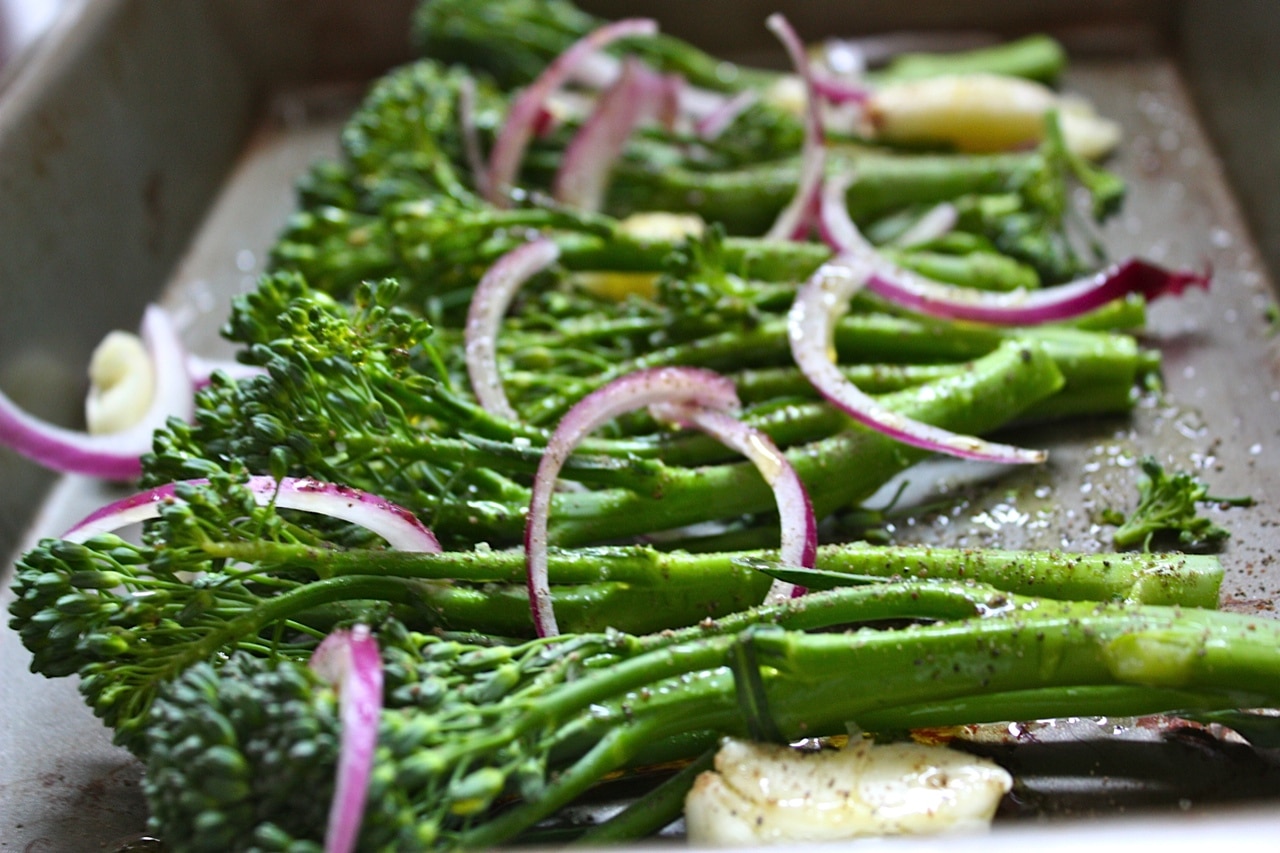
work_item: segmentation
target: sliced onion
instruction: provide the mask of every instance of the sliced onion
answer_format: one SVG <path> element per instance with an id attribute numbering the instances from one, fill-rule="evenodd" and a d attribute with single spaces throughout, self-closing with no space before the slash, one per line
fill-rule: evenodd
<path id="1" fill-rule="evenodd" d="M 656 418 L 700 430 L 747 457 L 756 467 L 775 494 L 781 529 L 780 562 L 789 566 L 812 568 L 815 562 L 817 545 L 817 525 L 808 493 L 792 465 L 769 437 L 725 411 L 701 406 L 663 403 L 651 405 L 650 410 Z M 775 580 L 766 598 L 766 604 L 805 594 L 803 587 Z"/>
<path id="2" fill-rule="evenodd" d="M 464 334 L 466 365 L 474 393 L 479 403 L 486 411 L 509 420 L 518 420 L 518 416 L 506 397 L 497 365 L 496 342 L 503 316 L 519 288 L 531 277 L 551 265 L 560 256 L 557 244 L 549 238 L 538 238 L 516 248 L 499 258 L 485 274 L 477 286 L 470 303 Z"/>
<path id="3" fill-rule="evenodd" d="M 634 372 L 602 387 L 583 398 L 566 413 L 549 439 L 533 481 L 525 532 L 527 584 L 534 627 L 540 637 L 555 636 L 559 631 L 554 614 L 547 569 L 548 525 L 551 498 L 558 474 L 576 445 L 595 429 L 621 415 L 657 403 L 682 402 L 719 410 L 735 411 L 740 405 L 732 382 L 716 373 L 698 368 L 665 367 Z"/>
<path id="4" fill-rule="evenodd" d="M 746 89 L 732 97 L 724 100 L 716 109 L 705 114 L 695 125 L 695 132 L 698 137 L 706 141 L 714 141 L 745 111 L 759 101 L 759 94 L 756 90 Z"/>
<path id="5" fill-rule="evenodd" d="M 487 167 L 484 160 L 476 120 L 476 86 L 474 78 L 466 75 L 460 83 L 458 97 L 458 113 L 464 156 L 472 173 L 473 185 L 482 197 L 487 197 L 489 184 Z"/>
<path id="6" fill-rule="evenodd" d="M 308 666 L 323 680 L 334 686 L 338 693 L 340 725 L 339 752 L 333 797 L 330 808 L 325 838 L 325 853 L 352 853 L 356 848 L 367 800 L 374 760 L 383 701 L 383 668 L 378 645 L 367 626 L 357 624 L 351 630 L 338 629 L 329 634 L 314 651 Z"/>
<path id="7" fill-rule="evenodd" d="M 807 105 L 800 177 L 795 195 L 765 235 L 765 239 L 776 240 L 802 239 L 806 236 L 816 216 L 826 159 L 825 135 L 820 104 L 814 83 L 811 66 L 803 44 L 795 31 L 784 16 L 775 12 L 765 23 L 783 44 L 805 85 Z"/>
<path id="8" fill-rule="evenodd" d="M 568 71 L 566 80 L 592 90 L 602 91 L 615 84 L 622 73 L 622 60 L 601 50 L 594 50 L 582 56 Z"/>
<path id="9" fill-rule="evenodd" d="M 435 536 L 412 512 L 383 498 L 357 489 L 307 478 L 285 478 L 279 481 L 269 475 L 248 478 L 246 485 L 259 506 L 273 504 L 278 507 L 321 514 L 359 525 L 380 536 L 394 549 L 412 552 L 439 553 L 441 548 Z M 98 509 L 71 528 L 62 538 L 75 542 L 83 542 L 100 533 L 113 532 L 126 526 L 159 517 L 163 505 L 177 501 L 176 484 L 167 484 L 125 498 Z M 208 484 L 206 479 L 183 481 L 191 485 Z"/>
<path id="10" fill-rule="evenodd" d="M 724 107 L 729 98 L 718 92 L 691 85 L 679 74 L 665 75 L 674 101 L 673 107 L 678 109 L 680 117 L 700 121 Z M 622 60 L 601 51 L 595 51 L 578 62 L 569 74 L 568 79 L 592 90 L 603 91 L 616 83 L 622 72 Z M 664 117 L 663 121 L 669 128 L 673 125 L 670 118 Z M 657 73 L 646 65 L 646 70 Z"/>
<path id="11" fill-rule="evenodd" d="M 872 95 L 872 90 L 865 86 L 849 82 L 834 76 L 819 73 L 815 71 L 812 76 L 813 87 L 815 92 L 827 102 L 838 105 L 851 104 L 861 105 L 866 103 Z"/>
<path id="12" fill-rule="evenodd" d="M 610 171 L 634 130 L 649 112 L 675 112 L 658 104 L 666 99 L 664 78 L 649 71 L 637 60 L 629 59 L 623 63 L 623 70 L 617 81 L 600 96 L 593 110 L 566 148 L 553 183 L 553 196 L 559 202 L 588 211 L 597 211 L 602 207 Z"/>
<path id="13" fill-rule="evenodd" d="M 533 123 L 532 134 L 539 138 L 544 138 L 549 136 L 557 130 L 563 122 L 564 117 L 563 113 L 568 111 L 569 107 L 562 103 L 552 105 L 548 102 L 539 112 Z M 486 171 L 486 181 L 488 181 L 487 169 Z M 585 107 L 581 110 L 585 115 Z"/>
<path id="14" fill-rule="evenodd" d="M 189 421 L 193 412 L 193 384 L 188 372 L 185 353 L 169 314 L 157 305 L 147 307 L 141 326 L 141 335 L 155 370 L 154 394 L 144 416 L 130 428 L 118 432 L 94 435 L 53 425 L 35 417 L 20 408 L 0 391 L 0 443 L 52 470 L 120 480 L 135 479 L 141 472 L 140 456 L 151 450 L 153 435 L 172 415 Z"/>
<path id="15" fill-rule="evenodd" d="M 796 364 L 822 396 L 861 423 L 902 442 L 932 451 L 970 459 L 1006 463 L 1040 463 L 1048 456 L 1045 452 L 992 443 L 976 437 L 957 434 L 904 417 L 885 408 L 846 379 L 832 360 L 834 324 L 850 298 L 868 282 L 874 270 L 864 257 L 843 253 L 822 266 L 800 288 L 788 316 L 788 334 L 792 353 Z"/>
<path id="16" fill-rule="evenodd" d="M 931 242 L 942 237 L 954 229 L 960 215 L 955 205 L 949 202 L 942 202 L 935 205 L 926 212 L 908 228 L 892 241 L 894 246 L 906 248 Z"/>
<path id="17" fill-rule="evenodd" d="M 679 108 L 682 116 L 697 122 L 702 121 L 715 112 L 723 110 L 731 98 L 722 93 L 689 84 L 682 76 L 678 96 Z"/>
<path id="18" fill-rule="evenodd" d="M 522 159 L 547 98 L 563 84 L 573 69 L 587 57 L 614 41 L 625 37 L 651 35 L 657 31 L 657 23 L 648 19 L 625 19 L 602 26 L 576 42 L 555 59 L 515 100 L 490 153 L 487 199 L 496 206 L 505 208 L 510 205 L 509 193 L 517 177 Z"/>
<path id="19" fill-rule="evenodd" d="M 845 197 L 849 176 L 830 179 L 823 188 L 819 227 L 825 241 L 844 256 L 860 258 L 863 266 L 871 270 L 866 287 L 880 296 L 906 308 L 937 317 L 1005 325 L 1035 325 L 1073 318 L 1131 293 L 1140 293 L 1150 301 L 1167 294 L 1178 295 L 1189 286 L 1209 287 L 1209 272 L 1171 271 L 1139 259 L 1124 260 L 1096 274 L 1059 285 L 1033 291 L 991 292 L 934 281 L 897 265 L 885 257 L 860 233 L 847 211 Z"/>

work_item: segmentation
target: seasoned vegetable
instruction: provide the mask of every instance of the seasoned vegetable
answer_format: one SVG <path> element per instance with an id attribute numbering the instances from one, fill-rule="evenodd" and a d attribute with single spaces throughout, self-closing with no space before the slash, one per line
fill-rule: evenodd
<path id="1" fill-rule="evenodd" d="M 1157 536 L 1172 535 L 1183 550 L 1200 550 L 1218 545 L 1230 535 L 1227 529 L 1199 513 L 1199 504 L 1215 504 L 1227 506 L 1251 506 L 1253 500 L 1248 497 L 1225 498 L 1209 496 L 1207 484 L 1186 471 L 1168 472 L 1151 456 L 1141 459 L 1141 474 L 1138 484 L 1139 499 L 1136 508 L 1127 515 L 1115 509 L 1104 511 L 1104 520 L 1118 526 L 1112 535 L 1116 547 L 1124 548 L 1140 545 L 1148 551 Z"/>
<path id="2" fill-rule="evenodd" d="M 716 733 L 780 740 L 843 732 L 850 721 L 870 730 L 907 721 L 930 725 L 1032 717 L 1043 713 L 1134 714 L 1165 710 L 1265 705 L 1280 699 L 1280 625 L 1220 612 L 1030 600 L 978 586 L 911 582 L 831 591 L 681 632 L 635 637 L 618 633 L 569 635 L 519 646 L 481 645 L 387 628 L 383 633 L 387 708 L 382 714 L 360 849 L 475 849 L 515 840 L 613 770 L 702 751 Z M 220 668 L 198 663 L 163 692 L 147 725 L 148 792 L 158 824 L 182 850 L 286 849 L 299 841 L 319 842 L 324 827 L 319 807 L 331 789 L 338 731 L 334 695 L 299 663 L 238 656 Z M 809 634 L 812 629 L 904 616 L 939 621 L 907 628 Z"/>
<path id="3" fill-rule="evenodd" d="M 235 298 L 223 333 L 239 350 L 239 368 L 214 370 L 176 348 L 149 357 L 157 391 L 103 438 L 58 437 L 57 454 L 112 451 L 107 477 L 140 477 L 142 490 L 20 557 L 11 620 L 41 674 L 78 677 L 86 702 L 145 763 L 156 831 L 181 850 L 452 849 L 553 840 L 543 822 L 615 771 L 676 758 L 690 767 L 584 837 L 598 842 L 637 837 L 669 822 L 721 736 L 768 741 L 1046 716 L 1182 711 L 1267 728 L 1237 711 L 1280 700 L 1280 626 L 1214 611 L 1223 569 L 1215 556 L 1032 553 L 827 543 L 871 495 L 933 452 L 1038 465 L 1046 456 L 989 434 L 1021 423 L 1127 412 L 1160 356 L 1138 344 L 1147 301 L 1209 279 L 1130 258 L 1112 266 L 1076 228 L 1079 212 L 1101 222 L 1121 206 L 1124 182 L 1081 154 L 1078 115 L 1040 84 L 973 73 L 1053 81 L 1064 57 L 1045 37 L 952 57 L 906 57 L 856 79 L 813 57 L 781 15 L 768 22 L 790 52 L 796 76 L 728 64 L 637 19 L 606 23 L 559 0 L 429 1 L 417 12 L 414 37 L 426 56 L 378 80 L 343 130 L 339 158 L 311 168 L 258 287 Z M 1188 547 L 1222 534 L 1193 511 L 1205 488 L 1149 468 L 1142 504 L 1115 541 L 1148 541 L 1155 526 L 1182 525 Z M 1113 128 L 1094 116 L 1091 155 L 1115 143 Z M 45 436 L 13 412 L 4 438 Z M 989 107 L 1007 92 L 1033 93 L 1010 114 Z M 119 535 L 125 522 L 144 523 L 137 543 Z"/>

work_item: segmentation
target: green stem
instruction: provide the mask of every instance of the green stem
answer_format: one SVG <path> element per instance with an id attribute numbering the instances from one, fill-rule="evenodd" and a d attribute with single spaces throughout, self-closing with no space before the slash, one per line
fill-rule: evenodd
<path id="1" fill-rule="evenodd" d="M 985 48 L 955 53 L 906 53 L 898 55 L 883 69 L 870 76 L 879 85 L 953 74 L 989 73 L 1023 77 L 1049 82 L 1057 78 L 1066 66 L 1066 55 L 1061 45 L 1046 35 L 1033 35 L 1021 39 Z"/>
<path id="2" fill-rule="evenodd" d="M 699 774 L 713 768 L 716 748 L 704 752 L 663 783 L 636 800 L 615 816 L 585 832 L 577 839 L 577 843 L 594 845 L 615 843 L 644 837 L 654 834 L 680 817 L 683 812 L 685 798 Z"/>
<path id="3" fill-rule="evenodd" d="M 753 726 L 736 699 L 739 679 L 749 678 L 762 698 L 761 708 L 785 740 L 841 733 L 851 724 L 874 730 L 899 730 L 914 722 L 961 724 L 1023 718 L 1028 710 L 1046 716 L 1168 712 L 1190 706 L 1200 709 L 1272 706 L 1280 696 L 1280 625 L 1235 614 L 1169 608 L 1053 602 L 996 594 L 989 589 L 951 586 L 937 591 L 951 621 L 893 629 L 808 634 L 767 624 L 758 612 L 750 630 L 690 640 L 691 632 L 643 640 L 652 651 L 593 671 L 565 691 L 581 703 L 590 695 L 590 713 L 578 717 L 560 731 L 561 750 L 586 750 L 587 760 L 564 774 L 579 790 L 580 770 L 597 774 L 634 761 L 649 747 L 678 734 L 713 729 L 730 736 L 750 736 Z M 864 591 L 844 590 L 800 600 L 770 612 L 787 627 L 825 628 L 876 616 L 865 607 L 869 600 L 899 604 L 899 616 L 939 609 L 911 601 L 911 593 L 930 589 L 916 582 L 871 600 Z M 542 801 L 521 806 L 522 818 L 507 818 L 506 833 L 545 814 Z M 744 643 L 750 643 L 757 674 L 732 669 Z M 612 699 L 581 682 L 613 683 Z M 742 618 L 715 625 L 712 632 L 740 629 Z M 635 689 L 637 671 L 652 673 L 646 689 Z M 601 735 L 607 739 L 607 757 L 591 747 Z M 723 655 L 717 669 L 700 670 L 715 653 Z M 683 665 L 688 675 L 674 676 Z"/>
<path id="4" fill-rule="evenodd" d="M 624 160 L 617 166 L 606 206 L 619 216 L 642 210 L 695 212 L 707 221 L 721 223 L 730 233 L 747 235 L 764 233 L 794 193 L 799 169 L 798 160 L 791 159 L 729 171 L 700 172 L 679 168 L 649 170 Z M 905 205 L 935 203 L 968 194 L 1000 193 L 1012 189 L 1029 169 L 1039 163 L 1039 154 L 958 155 L 896 155 L 856 149 L 834 150 L 829 154 L 828 173 L 852 172 L 855 176 L 847 196 L 850 212 L 858 221 Z"/>
<path id="5" fill-rule="evenodd" d="M 1214 608 L 1224 571 L 1213 555 L 1092 554 L 935 548 L 920 546 L 876 547 L 856 543 L 819 547 L 815 569 L 835 574 L 886 578 L 971 580 L 1011 592 L 1065 600 L 1121 601 Z M 659 631 L 748 609 L 762 599 L 771 579 L 757 567 L 776 558 L 776 551 L 698 554 L 666 552 L 643 546 L 615 546 L 573 550 L 553 549 L 549 556 L 549 572 L 558 620 L 571 632 L 590 632 L 614 628 L 634 633 Z M 263 543 L 210 544 L 205 550 L 214 558 L 309 566 L 322 575 L 374 575 L 425 580 L 454 580 L 456 584 L 422 584 L 415 606 L 431 610 L 444 626 L 461 626 L 499 636 L 527 636 L 532 630 L 526 589 L 523 551 L 456 551 L 433 555 L 393 551 L 338 551 Z"/>
<path id="6" fill-rule="evenodd" d="M 981 290 L 1006 292 L 1021 289 L 1038 289 L 1040 285 L 1039 276 L 1033 268 L 1007 256 L 991 251 L 977 251 L 959 255 L 919 250 L 899 251 L 888 250 L 884 254 L 904 267 L 934 280 Z"/>
<path id="7" fill-rule="evenodd" d="M 749 462 L 698 469 L 668 469 L 656 492 L 643 494 L 613 491 L 557 495 L 551 519 L 551 541 L 571 545 L 680 527 L 695 523 L 774 509 L 774 495 Z M 982 368 L 945 382 L 892 395 L 883 402 L 899 414 L 966 434 L 984 434 L 1016 417 L 1031 404 L 1059 390 L 1062 376 L 1044 351 L 1010 343 L 982 360 Z M 818 517 L 865 499 L 891 476 L 928 454 L 870 430 L 853 427 L 825 440 L 786 452 L 807 487 Z"/>
<path id="8" fill-rule="evenodd" d="M 1082 395 L 1073 406 L 1092 406 L 1101 412 L 1127 411 L 1135 379 L 1147 366 L 1134 339 L 1127 335 L 1057 326 L 1031 328 L 990 326 L 879 314 L 849 314 L 838 321 L 834 341 L 841 364 L 919 365 L 935 363 L 962 363 L 989 354 L 1005 341 L 1029 339 L 1046 348 L 1066 380 L 1065 386 Z M 752 329 L 727 331 L 687 343 L 663 348 L 623 362 L 612 369 L 582 380 L 576 388 L 571 384 L 525 408 L 522 416 L 530 423 L 551 423 L 590 390 L 636 370 L 667 365 L 699 366 L 717 370 L 739 370 L 791 364 L 784 319 L 769 319 Z"/>
<path id="9" fill-rule="evenodd" d="M 946 725 L 1074 715 L 1157 713 L 1192 708 L 1271 707 L 1280 697 L 1280 625 L 1236 614 L 1153 606 L 1105 605 L 992 596 L 989 590 L 945 586 L 936 593 L 949 621 L 892 630 L 866 630 L 842 633 L 802 633 L 798 631 L 832 627 L 855 615 L 874 619 L 873 609 L 848 589 L 798 599 L 776 617 L 781 626 L 771 631 L 756 614 L 751 637 L 769 712 L 785 739 L 840 733 L 851 723 L 869 730 L 898 730 L 917 725 Z M 572 735 L 583 740 L 628 720 L 679 718 L 686 700 L 704 708 L 709 696 L 735 693 L 726 660 L 724 668 L 670 690 L 656 686 L 582 722 Z M 712 727 L 727 735 L 748 736 L 747 723 L 732 701 L 718 718 L 699 717 L 689 730 Z M 900 592 L 883 591 L 881 614 L 891 612 L 896 602 L 902 616 L 940 608 L 910 603 Z M 746 617 L 718 623 L 713 630 L 743 629 Z M 985 615 L 965 619 L 965 608 Z"/>

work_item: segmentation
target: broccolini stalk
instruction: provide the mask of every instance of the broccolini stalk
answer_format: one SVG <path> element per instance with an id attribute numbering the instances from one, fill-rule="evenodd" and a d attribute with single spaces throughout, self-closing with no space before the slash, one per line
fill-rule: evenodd
<path id="1" fill-rule="evenodd" d="M 1056 80 L 1066 66 L 1067 58 L 1062 46 L 1053 39 L 1043 35 L 1034 35 L 988 47 L 949 53 L 905 53 L 895 56 L 885 68 L 874 74 L 872 78 L 876 83 L 899 82 L 949 75 L 986 73 L 1021 77 L 1048 82 Z"/>
<path id="2" fill-rule="evenodd" d="M 522 85 L 532 80 L 548 63 L 577 40 L 606 22 L 563 0 L 504 0 L 479 4 L 458 0 L 424 0 L 416 10 L 413 26 L 414 42 L 422 54 L 446 62 L 462 63 L 489 73 L 505 87 Z M 1060 45 L 1046 36 L 1034 36 L 987 48 L 943 54 L 903 53 L 871 76 L 875 82 L 900 81 L 958 73 L 999 73 L 1052 82 L 1065 66 L 1066 56 Z M 674 37 L 663 36 L 626 45 L 626 49 L 662 70 L 679 72 L 695 85 L 729 91 L 768 86 L 779 76 L 776 72 L 742 66 L 704 52 Z"/>
<path id="3" fill-rule="evenodd" d="M 1062 233 L 1061 210 L 1067 176 L 1077 173 L 1091 190 L 1113 196 L 1106 174 L 1086 165 L 1075 166 L 1061 146 L 1050 139 L 1037 153 L 987 156 L 909 155 L 852 147 L 832 152 L 832 172 L 858 174 L 849 192 L 850 212 L 860 220 L 908 205 L 997 193 L 1004 200 L 997 214 L 981 206 L 963 220 L 987 232 L 1001 249 L 1042 264 L 1053 281 L 1080 270 L 1064 266 L 1074 259 Z M 463 150 L 457 106 L 464 79 L 462 72 L 425 60 L 392 73 L 378 83 L 343 132 L 344 165 L 315 170 L 301 189 L 308 208 L 334 207 L 374 217 L 400 202 L 441 195 L 463 205 L 478 203 Z M 641 139 L 615 169 L 608 208 L 615 213 L 645 210 L 693 211 L 735 233 L 761 233 L 793 194 L 798 169 L 788 142 L 763 135 L 755 152 L 737 150 L 712 170 L 705 160 L 689 160 L 683 140 L 670 145 Z M 559 164 L 564 140 L 555 135 L 531 152 L 521 183 L 531 189 L 547 188 Z M 395 230 L 389 222 L 379 229 L 358 221 L 349 252 L 368 264 L 370 247 L 384 246 Z M 505 97 L 486 87 L 478 88 L 477 128 L 491 134 L 501 123 Z M 338 269 L 323 256 L 313 259 L 297 231 L 277 253 L 277 261 L 303 261 Z M 344 252 L 331 228 L 321 229 L 329 252 Z M 1007 225 L 1010 216 L 1023 216 L 1021 227 L 1012 231 Z M 733 132 L 726 137 L 740 140 L 751 136 Z M 401 252 L 401 260 L 411 260 L 411 253 Z"/>
<path id="4" fill-rule="evenodd" d="M 914 582 L 822 592 L 777 608 L 742 613 L 702 628 L 638 637 L 620 634 L 570 635 L 514 647 L 476 647 L 386 627 L 383 638 L 387 691 L 361 849 L 447 849 L 488 847 L 513 840 L 576 798 L 611 771 L 642 761 L 680 736 L 706 732 L 780 741 L 846 731 L 849 724 L 891 729 L 922 715 L 958 724 L 1001 720 L 1033 704 L 1057 716 L 1266 706 L 1280 699 L 1280 626 L 1234 614 L 1166 608 L 1053 602 L 1010 595 L 985 587 Z M 189 670 L 157 702 L 147 728 L 148 792 L 157 831 L 185 850 L 241 849 L 254 843 L 282 847 L 319 838 L 314 808 L 294 809 L 297 777 L 318 783 L 307 791 L 316 803 L 331 786 L 336 734 L 333 694 L 297 663 L 236 659 L 218 671 L 205 663 Z M 905 628 L 828 633 L 805 631 L 896 618 L 935 620 Z"/>
<path id="5" fill-rule="evenodd" d="M 607 21 L 583 11 L 565 0 L 502 0 L 480 4 L 458 0 L 430 0 L 419 5 L 413 21 L 413 39 L 421 54 L 443 62 L 465 64 L 488 73 L 508 88 L 529 83 L 563 50 Z M 659 70 L 680 72 L 696 85 L 717 89 L 769 84 L 776 77 L 775 73 L 738 66 L 704 52 L 676 38 L 661 36 L 626 43 L 625 50 L 638 55 Z"/>
<path id="6" fill-rule="evenodd" d="M 136 750 L 146 709 L 158 687 L 197 662 L 219 658 L 235 650 L 305 660 L 315 640 L 340 619 L 392 611 L 417 630 L 450 627 L 518 637 L 533 630 L 524 579 L 524 557 L 519 552 L 484 550 L 431 554 L 381 550 L 346 528 L 313 515 L 299 515 L 258 503 L 251 490 L 226 473 L 216 471 L 205 484 L 178 484 L 174 493 L 182 502 L 162 505 L 141 546 L 128 543 L 113 534 L 101 534 L 82 543 L 46 539 L 19 560 L 10 622 L 33 656 L 32 669 L 50 677 L 78 674 L 87 703 L 116 730 L 117 741 Z M 552 551 L 549 569 L 560 620 L 574 630 L 616 628 L 645 631 L 678 627 L 750 607 L 762 598 L 770 580 L 754 568 L 775 558 L 774 551 L 734 554 L 664 554 L 644 547 L 609 547 L 577 552 Z M 1204 605 L 1214 602 L 1222 570 L 1215 558 L 999 553 L 845 546 L 821 548 L 818 569 L 860 584 L 899 577 L 973 579 L 1051 596 Z"/>
<path id="7" fill-rule="evenodd" d="M 1150 372 L 1134 354 L 1123 361 L 1101 361 L 1103 353 L 1098 353 L 1098 361 L 1055 361 L 1064 374 L 1064 385 L 1061 391 L 1029 408 L 1022 419 L 1031 422 L 1122 413 L 1131 411 L 1135 398 L 1133 381 Z M 972 362 L 942 364 L 853 364 L 841 368 L 842 374 L 861 389 L 873 394 L 886 394 L 952 376 L 971 368 Z M 748 370 L 732 375 L 741 397 L 747 404 L 781 398 L 791 400 L 816 400 L 820 395 L 796 368 L 761 368 Z M 765 420 L 774 409 L 771 405 L 757 415 L 762 421 L 752 421 L 767 431 L 775 440 L 785 444 L 798 440 L 811 440 L 825 428 L 818 425 L 817 433 L 808 431 L 804 426 L 809 419 L 826 421 L 826 416 L 816 410 L 791 405 L 784 421 L 789 434 L 799 438 L 786 438 Z M 1085 366 L 1092 363 L 1097 367 L 1085 374 Z M 669 444 L 666 458 L 672 458 Z"/>
<path id="8" fill-rule="evenodd" d="M 1047 351 L 1064 377 L 1064 386 L 1096 402 L 1095 412 L 1127 411 L 1135 382 L 1154 367 L 1129 335 L 1097 333 L 1063 327 L 1018 329 L 871 314 L 852 314 L 838 320 L 835 331 L 837 353 L 841 364 L 870 362 L 912 364 L 960 363 L 991 354 L 1003 343 L 1025 341 Z M 605 382 L 634 370 L 663 365 L 692 365 L 724 371 L 789 363 L 785 321 L 769 318 L 755 326 L 741 331 L 728 331 L 660 349 L 612 365 L 593 376 L 559 383 L 553 394 L 544 394 L 520 408 L 523 420 L 533 423 L 547 423 L 562 414 L 574 401 Z"/>
<path id="9" fill-rule="evenodd" d="M 201 477 L 235 459 L 254 473 L 313 477 L 376 493 L 420 515 L 446 543 L 470 545 L 482 540 L 498 546 L 518 541 L 528 500 L 528 475 L 545 433 L 494 418 L 457 393 L 429 326 L 396 306 L 396 289 L 390 284 L 362 287 L 349 308 L 309 289 L 295 276 L 277 275 L 237 301 L 228 332 L 249 346 L 244 358 L 265 368 L 267 374 L 238 382 L 217 381 L 200 394 L 194 424 L 172 423 L 155 437 L 155 451 L 143 461 L 148 486 Z M 552 541 L 578 545 L 772 509 L 772 495 L 751 466 L 721 465 L 695 469 L 666 463 L 651 437 L 597 442 L 584 450 L 611 456 L 593 470 L 589 459 L 570 464 L 566 475 L 611 486 L 599 491 L 557 495 L 552 513 Z M 974 433 L 998 428 L 1059 389 L 1063 378 L 1052 360 L 1038 347 L 1010 342 L 974 363 L 975 370 L 885 398 L 896 409 Z M 824 514 L 866 497 L 889 477 L 920 457 L 860 429 L 831 433 L 828 426 L 819 440 L 788 449 Z"/>

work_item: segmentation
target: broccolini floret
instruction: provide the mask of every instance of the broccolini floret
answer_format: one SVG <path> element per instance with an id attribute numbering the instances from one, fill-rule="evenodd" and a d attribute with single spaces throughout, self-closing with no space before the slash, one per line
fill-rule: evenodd
<path id="1" fill-rule="evenodd" d="M 1229 530 L 1200 513 L 1199 504 L 1213 504 L 1242 507 L 1253 505 L 1250 497 L 1222 498 L 1209 495 L 1208 485 L 1192 474 L 1184 471 L 1168 472 L 1154 457 L 1146 456 L 1140 461 L 1141 475 L 1138 484 L 1139 500 L 1135 509 L 1127 515 L 1114 509 L 1105 512 L 1105 520 L 1118 526 L 1112 535 L 1116 547 L 1126 548 L 1140 545 L 1147 551 L 1158 537 L 1166 535 L 1175 536 L 1180 547 L 1186 550 L 1202 550 L 1217 547 L 1230 536 Z"/>

